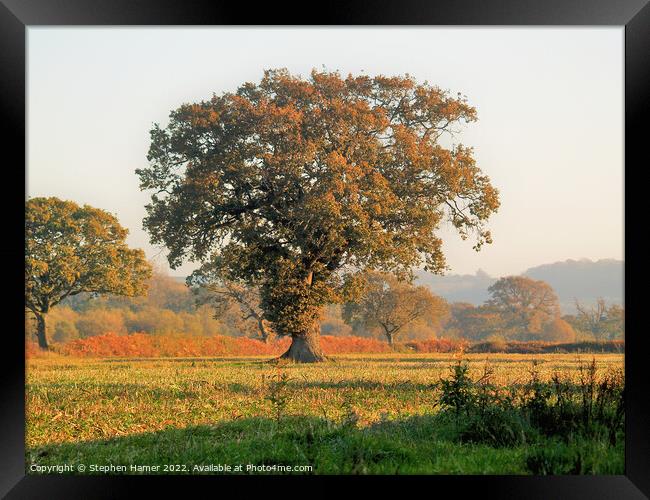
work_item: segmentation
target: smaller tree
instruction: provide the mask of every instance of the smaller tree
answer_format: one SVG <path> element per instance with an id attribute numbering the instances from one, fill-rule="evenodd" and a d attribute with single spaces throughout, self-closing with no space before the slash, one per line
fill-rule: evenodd
<path id="1" fill-rule="evenodd" d="M 551 286 L 546 282 L 529 278 L 524 276 L 510 276 L 501 278 L 487 289 L 491 295 L 486 303 L 487 307 L 492 309 L 500 315 L 503 322 L 504 333 L 509 336 L 518 336 L 522 337 L 540 334 L 544 325 L 559 316 L 559 303 L 558 298 Z"/>
<path id="2" fill-rule="evenodd" d="M 269 341 L 272 331 L 260 305 L 260 295 L 258 289 L 221 276 L 216 267 L 208 263 L 204 265 L 190 276 L 187 281 L 188 286 L 192 287 L 196 297 L 196 306 L 210 304 L 215 310 L 215 319 L 221 318 L 234 304 L 239 308 L 242 322 L 254 322 L 260 339 L 264 342 Z"/>
<path id="3" fill-rule="evenodd" d="M 448 312 L 447 302 L 441 298 L 432 294 L 429 289 L 423 286 L 415 286 L 397 279 L 394 275 L 377 272 L 369 272 L 366 277 L 364 291 L 361 297 L 355 302 L 348 302 L 343 309 L 343 318 L 346 323 L 351 324 L 357 321 L 368 327 L 380 327 L 392 347 L 395 338 L 405 326 L 417 320 L 440 321 Z"/>
<path id="4" fill-rule="evenodd" d="M 582 304 L 576 299 L 575 303 L 577 312 L 576 323 L 581 330 L 591 333 L 596 340 L 612 339 L 624 337 L 624 310 L 620 305 L 614 304 L 608 307 L 604 299 L 599 298 L 594 305 L 590 307 Z"/>
<path id="5" fill-rule="evenodd" d="M 146 280 L 151 276 L 151 267 L 147 262 L 142 250 L 129 248 L 125 241 L 128 231 L 122 227 L 113 215 L 103 210 L 86 205 L 82 207 L 73 202 L 41 197 L 29 199 L 25 205 L 25 307 L 36 317 L 38 342 L 41 349 L 47 349 L 46 318 L 52 308 L 68 297 L 86 292 L 96 294 L 111 294 L 135 296 L 146 292 Z"/>

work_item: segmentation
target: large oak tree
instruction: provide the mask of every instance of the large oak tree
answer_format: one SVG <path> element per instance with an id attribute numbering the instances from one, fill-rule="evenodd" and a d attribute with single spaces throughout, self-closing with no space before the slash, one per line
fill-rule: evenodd
<path id="1" fill-rule="evenodd" d="M 112 294 L 132 296 L 146 292 L 146 282 L 151 275 L 151 267 L 145 259 L 144 252 L 139 249 L 130 249 L 125 242 L 128 231 L 122 227 L 113 215 L 103 210 L 86 205 L 82 207 L 73 202 L 60 200 L 54 197 L 46 198 L 41 197 L 28 199 L 25 206 L 25 235 L 26 241 L 25 276 L 25 306 L 36 318 L 39 347 L 48 349 L 46 333 L 46 318 L 50 309 L 65 299 L 85 292 L 96 294 Z"/>
<path id="2" fill-rule="evenodd" d="M 459 124 L 476 120 L 476 111 L 460 95 L 454 96 L 432 85 L 417 83 L 412 77 L 358 76 L 341 77 L 339 73 L 313 71 L 308 79 L 293 76 L 285 70 L 268 70 L 260 83 L 245 83 L 234 92 L 217 95 L 206 101 L 183 105 L 171 112 L 168 126 L 152 128 L 148 167 L 138 170 L 142 189 L 153 191 L 144 224 L 154 243 L 167 245 L 169 265 L 176 267 L 186 260 L 211 263 L 228 279 L 260 285 L 261 305 L 276 334 L 292 336 L 292 345 L 282 357 L 307 363 L 325 359 L 320 347 L 318 319 L 325 304 L 342 301 L 354 287 L 355 276 L 367 268 L 404 274 L 420 263 L 433 272 L 442 272 L 446 266 L 437 229 L 448 220 L 464 238 L 474 235 L 477 249 L 491 238 L 483 224 L 499 205 L 497 192 L 474 162 L 471 149 L 460 145 L 444 146 L 443 134 L 456 132 Z"/>

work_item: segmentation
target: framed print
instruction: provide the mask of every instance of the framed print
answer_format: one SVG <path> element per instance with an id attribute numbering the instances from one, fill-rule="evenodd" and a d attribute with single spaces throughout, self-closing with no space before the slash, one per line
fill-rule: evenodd
<path id="1" fill-rule="evenodd" d="M 611 2 L 462 1 L 447 5 L 418 1 L 341 4 L 308 18 L 301 9 L 198 2 L 3 1 L 0 11 L 3 130 L 12 166 L 25 165 L 5 189 L 7 312 L 13 324 L 5 338 L 2 494 L 10 498 L 109 498 L 131 495 L 134 487 L 186 494 L 188 483 L 242 488 L 243 475 L 270 489 L 326 487 L 332 479 L 347 488 L 378 481 L 387 488 L 404 488 L 402 483 L 498 498 L 648 498 L 650 442 L 642 325 L 642 221 L 644 196 L 632 190 L 642 186 L 648 106 L 650 8 L 645 0 Z M 24 282 L 24 308 L 10 289 Z"/>

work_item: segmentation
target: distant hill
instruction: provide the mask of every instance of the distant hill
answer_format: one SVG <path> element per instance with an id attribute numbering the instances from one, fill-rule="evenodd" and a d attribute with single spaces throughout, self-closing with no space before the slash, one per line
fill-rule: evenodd
<path id="1" fill-rule="evenodd" d="M 541 265 L 528 269 L 521 274 L 550 284 L 558 295 L 563 313 L 571 313 L 575 311 L 574 302 L 576 298 L 583 303 L 594 303 L 600 296 L 610 303 L 623 303 L 624 279 L 624 261 L 612 259 L 603 259 L 594 262 L 588 259 L 580 259 Z M 480 270 L 474 275 L 454 275 L 440 276 L 422 271 L 416 273 L 418 283 L 428 286 L 433 292 L 452 302 L 467 302 L 478 305 L 484 302 L 488 297 L 487 288 L 498 279 Z"/>
<path id="2" fill-rule="evenodd" d="M 522 274 L 532 278 L 545 281 L 551 285 L 559 296 L 563 311 L 574 311 L 574 301 L 577 297 L 580 302 L 594 303 L 600 296 L 608 303 L 615 303 L 622 304 L 624 296 L 624 261 L 612 259 L 602 259 L 595 262 L 587 259 L 580 259 L 542 265 L 528 269 Z"/>

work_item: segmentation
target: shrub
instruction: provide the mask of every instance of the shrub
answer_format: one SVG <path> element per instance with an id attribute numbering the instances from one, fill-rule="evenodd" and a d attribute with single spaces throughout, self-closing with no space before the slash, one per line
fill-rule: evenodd
<path id="1" fill-rule="evenodd" d="M 476 382 L 468 376 L 468 363 L 459 361 L 451 368 L 452 372 L 450 378 L 440 380 L 441 395 L 440 400 L 443 418 L 450 413 L 454 416 L 453 423 L 457 439 L 462 442 L 486 443 L 495 446 L 511 446 L 526 442 L 526 434 L 530 431 L 525 418 L 516 408 L 510 395 L 503 394 L 501 389 L 490 382 L 493 372 L 489 366 L 485 367 L 483 374 Z"/>
<path id="2" fill-rule="evenodd" d="M 514 387 L 507 392 L 491 383 L 491 370 L 486 367 L 483 376 L 475 381 L 468 376 L 468 362 L 458 361 L 452 368 L 451 377 L 439 381 L 441 392 L 439 401 L 442 408 L 441 414 L 442 418 L 451 417 L 456 438 L 461 441 L 484 442 L 496 446 L 509 446 L 533 440 L 540 435 L 564 439 L 567 443 L 580 437 L 603 442 L 615 447 L 624 431 L 623 371 L 611 371 L 601 376 L 597 374 L 595 360 L 588 364 L 580 364 L 580 379 L 576 383 L 555 373 L 550 383 L 540 381 L 536 366 L 534 363 L 529 383 L 522 387 Z M 540 462 L 537 467 L 547 467 Z"/>
<path id="3" fill-rule="evenodd" d="M 288 376 L 286 372 L 278 373 L 270 376 L 266 388 L 267 393 L 265 397 L 271 403 L 276 422 L 279 424 L 285 414 L 290 397 L 288 389 L 289 383 L 292 379 Z"/>
<path id="4" fill-rule="evenodd" d="M 432 339 L 403 343 L 403 346 L 412 351 L 422 353 L 442 352 L 447 353 L 451 352 L 464 351 L 469 344 L 467 341 L 463 340 L 440 338 Z"/>
<path id="5" fill-rule="evenodd" d="M 451 367 L 451 375 L 449 379 L 441 379 L 439 383 L 442 393 L 440 400 L 443 409 L 451 410 L 458 420 L 462 414 L 468 417 L 474 406 L 473 383 L 468 374 L 469 368 L 468 362 L 459 361 Z"/>
<path id="6" fill-rule="evenodd" d="M 392 350 L 386 342 L 373 338 L 358 337 L 354 336 L 338 337 L 324 335 L 321 338 L 321 344 L 323 351 L 327 354 L 369 353 L 383 353 L 392 352 Z"/>
<path id="7" fill-rule="evenodd" d="M 142 333 L 123 335 L 109 333 L 88 338 L 73 340 L 59 347 L 59 351 L 65 355 L 88 357 L 177 357 L 200 356 L 278 356 L 288 349 L 290 342 L 288 337 L 275 339 L 267 343 L 246 337 L 230 337 L 219 335 L 208 337 L 177 334 L 165 335 L 154 335 Z M 342 337 L 322 336 L 321 343 L 325 354 L 366 353 L 378 353 L 393 352 L 386 343 L 375 339 L 356 337 Z"/>
<path id="8" fill-rule="evenodd" d="M 472 350 L 472 352 L 489 353 L 502 352 L 506 352 L 508 349 L 508 343 L 501 337 L 495 337 L 479 344 L 476 344 Z"/>
<path id="9" fill-rule="evenodd" d="M 467 352 L 472 353 L 484 353 L 497 352 L 508 353 L 531 354 L 560 352 L 564 353 L 571 352 L 591 353 L 620 352 L 624 352 L 624 341 L 619 340 L 609 341 L 586 341 L 565 343 L 534 341 L 512 341 L 490 340 L 473 344 L 468 347 Z"/>
<path id="10" fill-rule="evenodd" d="M 551 383 L 541 383 L 534 364 L 531 373 L 531 380 L 526 387 L 523 407 L 532 425 L 542 433 L 548 436 L 558 436 L 568 440 L 576 434 L 606 440 L 612 444 L 616 443 L 620 434 L 624 431 L 623 419 L 624 411 L 624 380 L 622 371 L 611 371 L 599 376 L 597 372 L 595 360 L 588 364 L 580 363 L 580 377 L 577 384 L 561 378 L 557 373 L 552 378 Z"/>

